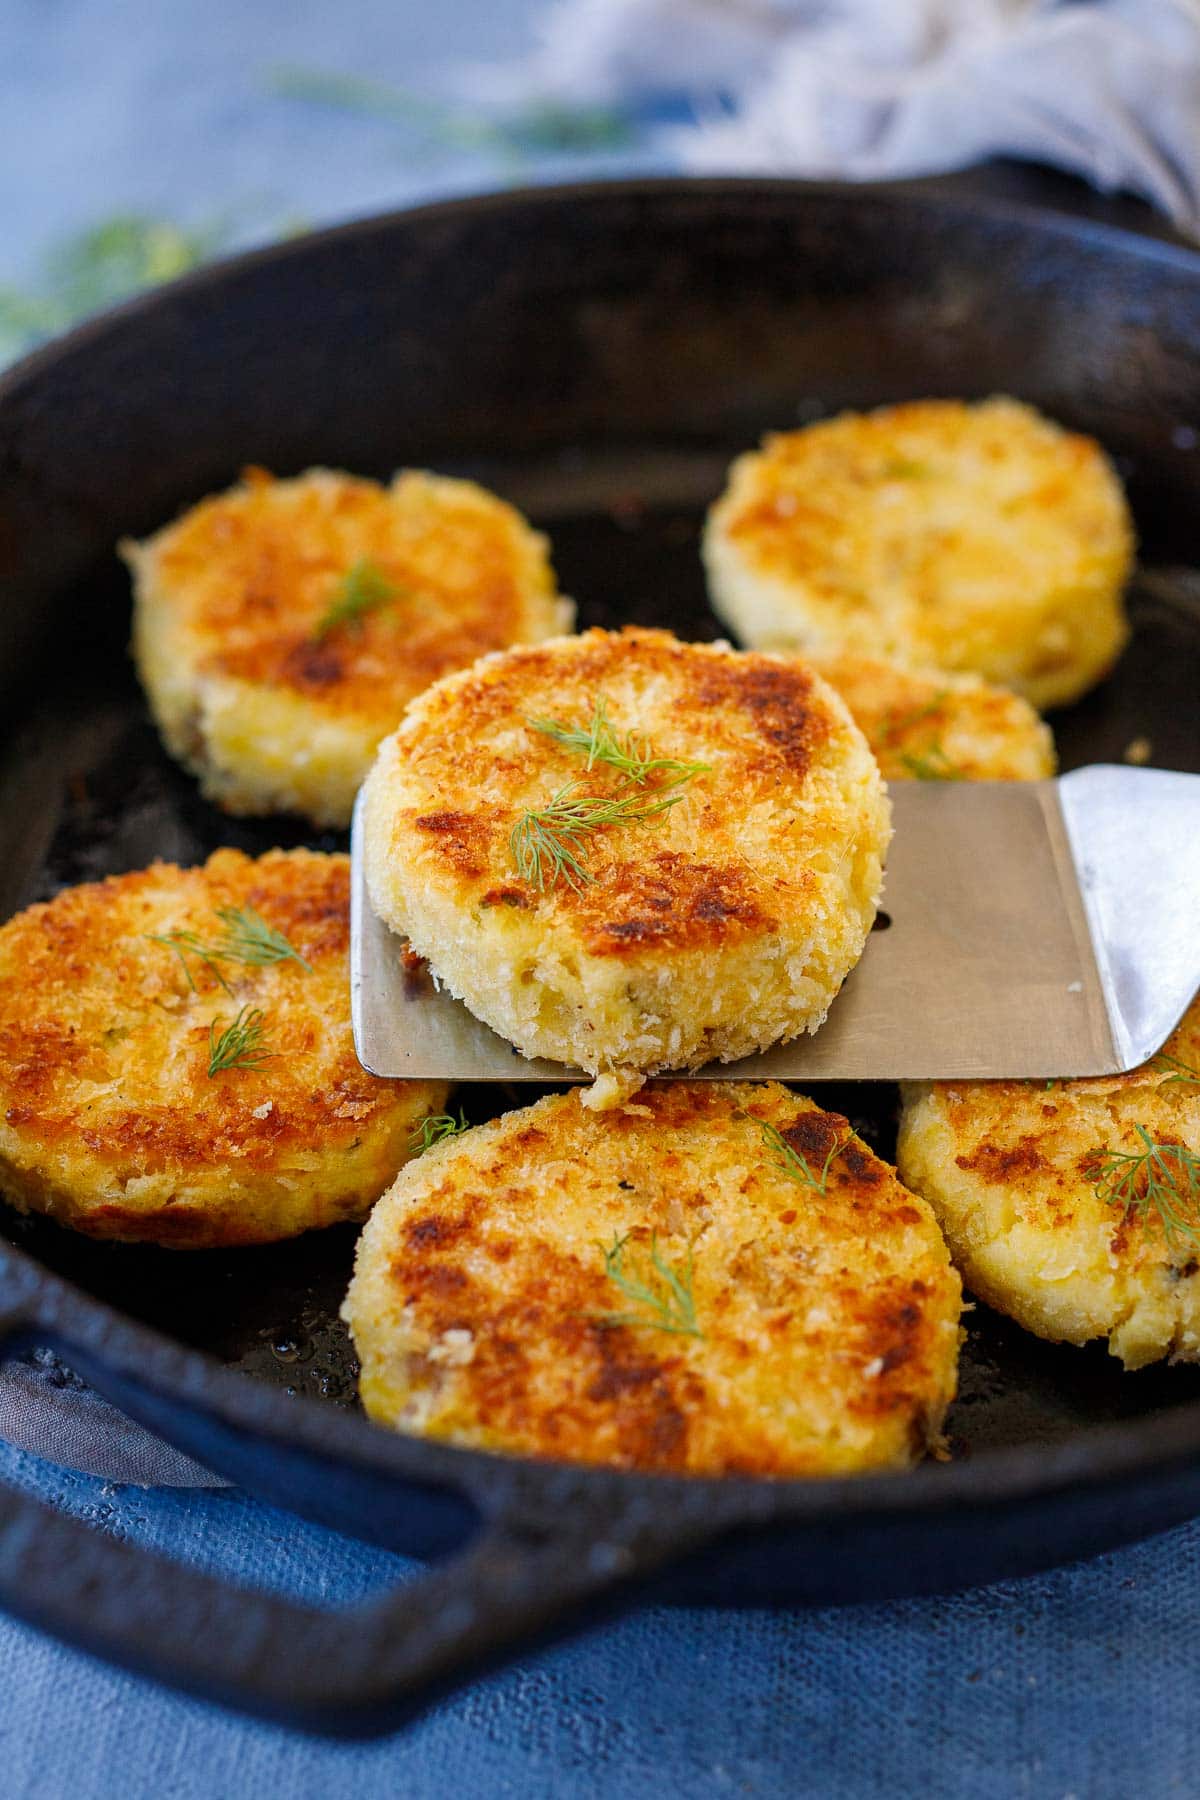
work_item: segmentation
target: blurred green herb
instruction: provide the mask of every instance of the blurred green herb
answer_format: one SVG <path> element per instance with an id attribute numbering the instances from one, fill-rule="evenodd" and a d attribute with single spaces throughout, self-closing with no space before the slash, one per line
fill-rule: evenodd
<path id="1" fill-rule="evenodd" d="M 48 254 L 37 278 L 28 290 L 9 286 L 0 287 L 0 362 L 21 353 L 89 315 L 149 287 L 181 275 L 216 254 L 224 246 L 229 227 L 215 225 L 187 230 L 168 220 L 134 214 L 118 214 L 66 240 Z"/>
<path id="2" fill-rule="evenodd" d="M 357 560 L 341 579 L 328 608 L 316 625 L 314 634 L 319 642 L 337 628 L 346 627 L 360 632 L 363 618 L 368 614 L 400 598 L 400 591 L 376 564 L 368 558 Z"/>
<path id="3" fill-rule="evenodd" d="M 626 1265 L 626 1250 L 631 1233 L 615 1234 L 612 1245 L 606 1250 L 601 1243 L 605 1275 L 625 1298 L 633 1302 L 638 1311 L 600 1315 L 595 1322 L 607 1326 L 649 1327 L 677 1335 L 704 1337 L 697 1323 L 693 1287 L 693 1248 L 689 1241 L 682 1271 L 671 1268 L 659 1251 L 656 1233 L 651 1235 L 649 1270 L 640 1277 Z"/>
<path id="4" fill-rule="evenodd" d="M 901 714 L 891 711 L 886 714 L 879 740 L 882 747 L 892 747 L 903 734 L 937 714 L 948 696 L 949 690 L 939 690 L 930 701 Z"/>
<path id="5" fill-rule="evenodd" d="M 963 771 L 948 758 L 939 740 L 935 739 L 924 750 L 917 752 L 902 752 L 899 757 L 900 763 L 912 778 L 928 781 L 951 781 L 964 779 Z"/>
<path id="6" fill-rule="evenodd" d="M 898 761 L 909 775 L 921 780 L 959 780 L 964 778 L 961 770 L 945 753 L 939 735 L 935 735 L 924 748 L 899 753 Z M 920 724 L 938 714 L 948 696 L 948 690 L 941 690 L 928 702 L 904 714 L 888 713 L 885 717 L 878 741 L 881 749 L 895 748 L 904 735 Z"/>
<path id="7" fill-rule="evenodd" d="M 1200 1073 L 1179 1059 L 1161 1052 L 1152 1059 L 1153 1064 L 1162 1065 L 1175 1071 L 1166 1077 L 1162 1085 L 1181 1084 L 1200 1086 Z"/>
<path id="8" fill-rule="evenodd" d="M 630 116 L 614 108 L 590 106 L 573 107 L 547 101 L 536 102 L 507 116 L 471 109 L 366 77 L 288 65 L 271 71 L 269 85 L 277 96 L 390 122 L 440 145 L 457 150 L 492 153 L 520 167 L 531 155 L 598 153 L 626 148 L 635 143 L 637 134 Z"/>

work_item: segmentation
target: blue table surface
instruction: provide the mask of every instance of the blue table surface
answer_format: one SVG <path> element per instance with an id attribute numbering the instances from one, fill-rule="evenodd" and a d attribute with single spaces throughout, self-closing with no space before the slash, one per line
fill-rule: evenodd
<path id="1" fill-rule="evenodd" d="M 402 1735 L 371 1745 L 332 1744 L 235 1718 L 104 1667 L 25 1628 L 0 1619 L 0 1791 L 7 1800 L 183 1800 L 190 1796 L 388 1796 L 754 1794 L 1105 1797 L 1194 1793 L 1200 1783 L 1200 1524 L 1090 1564 L 949 1599 L 804 1614 L 661 1609 L 634 1614 L 585 1639 L 526 1660 L 442 1704 Z M 520 134 L 464 149 L 457 114 L 413 107 L 411 95 L 450 94 L 462 63 L 528 54 L 538 0 L 487 0 L 421 9 L 408 0 L 362 0 L 330 9 L 291 0 L 2 0 L 0 21 L 0 356 L 47 318 L 62 318 L 63 256 L 90 229 L 132 214 L 211 242 L 251 242 L 297 222 L 322 223 L 436 193 L 564 174 L 661 166 L 650 132 L 590 154 L 530 149 Z M 317 1603 L 343 1606 L 408 1575 L 412 1565 L 230 1493 L 112 1488 L 0 1446 L 0 1478 L 77 1514 L 100 1530 Z M 296 97 L 297 69 L 307 82 L 351 75 L 389 84 L 396 103 L 352 89 L 341 107 Z"/>

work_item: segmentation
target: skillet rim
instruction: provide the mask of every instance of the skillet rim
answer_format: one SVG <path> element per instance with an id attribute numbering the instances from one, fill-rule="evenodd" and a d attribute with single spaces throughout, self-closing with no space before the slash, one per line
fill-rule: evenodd
<path id="1" fill-rule="evenodd" d="M 90 1294 L 0 1238 L 0 1339 L 17 1334 L 30 1344 L 49 1333 L 61 1344 L 68 1363 L 72 1346 L 96 1359 L 93 1382 L 103 1392 L 105 1372 L 151 1389 L 165 1399 L 201 1407 L 229 1425 L 387 1476 L 473 1495 L 511 1486 L 514 1477 L 586 1483 L 592 1495 L 618 1499 L 687 1497 L 688 1508 L 711 1496 L 715 1520 L 813 1523 L 1035 1500 L 1078 1486 L 1097 1489 L 1133 1476 L 1164 1475 L 1200 1450 L 1200 1399 L 1131 1419 L 1088 1425 L 1057 1443 L 996 1446 L 944 1466 L 930 1462 L 906 1472 L 826 1479 L 673 1476 L 483 1452 L 390 1431 L 359 1416 L 236 1373 L 207 1352 L 192 1349 Z M 217 260 L 111 307 L 32 351 L 0 374 L 0 409 L 48 369 L 181 296 L 215 290 L 246 272 L 280 266 L 326 246 L 428 223 L 563 204 L 691 198 L 697 202 L 740 194 L 766 201 L 845 200 L 882 212 L 908 209 L 989 221 L 1179 269 L 1200 284 L 1200 249 L 1153 222 L 1148 232 L 1049 203 L 945 188 L 945 178 L 882 183 L 807 181 L 787 177 L 666 175 L 549 183 L 451 197 L 369 214 L 277 243 L 254 247 Z"/>
<path id="2" fill-rule="evenodd" d="M 662 194 L 703 196 L 742 193 L 781 198 L 849 198 L 887 206 L 905 203 L 949 213 L 985 214 L 999 222 L 1032 227 L 1133 252 L 1140 259 L 1176 264 L 1200 276 L 1200 241 L 1193 244 L 1152 216 L 1152 229 L 1145 231 L 1053 205 L 988 194 L 973 195 L 941 187 L 945 176 L 886 182 L 844 182 L 730 175 L 726 176 L 636 176 L 603 180 L 550 182 L 466 194 L 358 216 L 273 243 L 254 246 L 222 256 L 106 308 L 28 352 L 0 371 L 0 406 L 6 403 L 29 377 L 39 375 L 44 367 L 179 295 L 194 294 L 244 272 L 305 255 L 311 249 L 420 222 L 573 201 L 585 204 L 614 194 L 634 199 Z"/>

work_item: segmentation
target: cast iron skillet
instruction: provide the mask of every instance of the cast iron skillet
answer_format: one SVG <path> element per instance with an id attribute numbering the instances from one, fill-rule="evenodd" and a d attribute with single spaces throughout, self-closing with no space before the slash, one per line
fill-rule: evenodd
<path id="1" fill-rule="evenodd" d="M 293 822 L 231 823 L 204 805 L 157 748 L 124 653 L 129 597 L 111 550 L 119 535 L 149 530 L 253 461 L 288 473 L 318 461 L 382 475 L 411 462 L 489 480 L 552 531 L 560 574 L 586 622 L 661 621 L 690 636 L 712 635 L 696 553 L 696 523 L 731 454 L 768 429 L 843 406 L 911 396 L 1011 391 L 1101 438 L 1122 459 L 1150 566 L 1200 562 L 1200 253 L 1103 223 L 938 189 L 850 189 L 781 183 L 656 181 L 498 196 L 371 221 L 224 264 L 114 313 L 27 361 L 0 383 L 0 675 L 14 727 L 0 784 L 0 906 L 7 910 L 72 881 L 165 856 L 193 860 L 223 840 L 254 849 L 301 836 Z M 972 1316 L 949 1463 L 902 1476 L 814 1483 L 658 1479 L 479 1455 L 386 1434 L 354 1415 L 354 1364 L 337 1315 L 353 1234 L 330 1232 L 271 1250 L 196 1256 L 95 1245 L 4 1212 L 0 1233 L 0 1342 L 48 1345 L 122 1407 L 256 1495 L 418 1556 L 459 1555 L 422 1579 L 349 1614 L 325 1614 L 154 1559 L 9 1493 L 0 1497 L 0 1602 L 52 1631 L 182 1686 L 325 1730 L 381 1730 L 471 1672 L 638 1595 L 795 1604 L 919 1593 L 1031 1570 L 1166 1527 L 1200 1507 L 1200 1370 L 1157 1370 L 1125 1377 L 1103 1353 L 1046 1347 L 982 1311 Z M 1186 576 L 1147 576 L 1135 594 L 1136 640 L 1115 680 L 1058 723 L 1064 764 L 1116 758 L 1141 735 L 1163 765 L 1199 768 L 1200 602 Z M 828 1093 L 887 1152 L 893 1089 Z"/>

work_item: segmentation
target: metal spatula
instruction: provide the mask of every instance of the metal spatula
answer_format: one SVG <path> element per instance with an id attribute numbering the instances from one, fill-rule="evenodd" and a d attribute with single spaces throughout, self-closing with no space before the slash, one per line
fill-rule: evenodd
<path id="1" fill-rule="evenodd" d="M 1093 1076 L 1125 1071 L 1158 1050 L 1200 987 L 1200 775 L 1095 765 L 1054 780 L 1026 783 L 905 782 L 892 785 L 895 830 L 878 926 L 819 1032 L 733 1064 L 709 1064 L 692 1079 L 773 1078 L 788 1080 Z M 396 1077 L 552 1082 L 590 1079 L 576 1068 L 525 1057 L 429 980 L 414 980 L 402 961 L 403 943 L 372 914 L 363 879 L 360 818 L 354 821 L 351 972 L 354 1038 L 360 1060 L 374 1074 Z"/>

